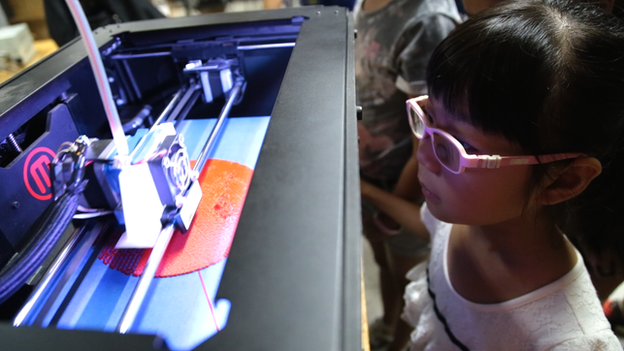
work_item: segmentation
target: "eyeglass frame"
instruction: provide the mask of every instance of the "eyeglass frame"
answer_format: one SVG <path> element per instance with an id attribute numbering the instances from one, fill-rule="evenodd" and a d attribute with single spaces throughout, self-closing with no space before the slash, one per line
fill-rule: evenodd
<path id="1" fill-rule="evenodd" d="M 428 95 L 422 95 L 417 97 L 406 100 L 406 105 L 409 125 L 415 137 L 419 140 L 423 140 L 427 134 L 431 139 L 433 153 L 439 163 L 446 169 L 452 173 L 456 174 L 460 174 L 464 172 L 466 168 L 473 168 L 496 169 L 501 167 L 540 164 L 548 163 L 583 156 L 581 153 L 565 153 L 551 154 L 536 156 L 527 155 L 519 156 L 507 156 L 480 154 L 468 154 L 465 149 L 458 140 L 446 131 L 436 128 L 428 126 L 428 122 L 426 118 L 425 113 L 419 103 L 429 99 Z M 439 158 L 434 142 L 433 133 L 437 133 L 449 142 L 457 149 L 460 158 L 457 172 L 452 169 Z M 412 117 L 412 110 L 422 122 L 423 128 L 422 134 L 420 137 Z"/>

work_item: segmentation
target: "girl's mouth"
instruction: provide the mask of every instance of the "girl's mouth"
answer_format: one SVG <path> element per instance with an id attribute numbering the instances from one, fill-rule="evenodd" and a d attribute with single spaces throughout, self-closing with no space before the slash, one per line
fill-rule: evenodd
<path id="1" fill-rule="evenodd" d="M 439 201 L 439 197 L 435 194 L 430 191 L 423 183 L 422 181 L 419 181 L 420 183 L 423 195 L 427 201 Z"/>

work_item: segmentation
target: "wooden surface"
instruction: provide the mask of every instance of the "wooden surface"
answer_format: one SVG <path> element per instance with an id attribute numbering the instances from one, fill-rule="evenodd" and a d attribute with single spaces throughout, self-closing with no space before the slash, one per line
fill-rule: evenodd
<path id="1" fill-rule="evenodd" d="M 20 66 L 14 63 L 7 63 L 5 68 L 0 70 L 0 83 L 4 82 L 27 67 L 34 64 L 58 49 L 58 47 L 55 42 L 51 39 L 46 39 L 42 40 L 35 40 L 34 44 L 35 48 L 35 53 L 31 60 L 24 65 Z"/>
<path id="2" fill-rule="evenodd" d="M 362 318 L 361 316 L 362 324 L 362 347 L 363 351 L 370 351 L 369 337 L 367 316 L 366 299 L 364 282 L 363 269 L 363 265 L 361 268 L 361 310 Z"/>
<path id="3" fill-rule="evenodd" d="M 8 20 L 10 24 L 26 23 L 28 26 L 35 40 L 50 38 L 50 35 L 45 17 L 44 2 L 43 0 L 3 0 L 3 6 L 7 1 L 12 11 L 5 13 L 9 16 Z"/>

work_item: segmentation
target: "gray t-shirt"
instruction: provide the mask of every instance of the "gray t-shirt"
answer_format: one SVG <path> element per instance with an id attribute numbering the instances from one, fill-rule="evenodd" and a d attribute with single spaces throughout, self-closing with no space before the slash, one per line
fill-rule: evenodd
<path id="1" fill-rule="evenodd" d="M 363 117 L 358 126 L 360 149 L 360 168 L 362 176 L 369 179 L 392 184 L 397 180 L 404 165 L 411 153 L 411 134 L 407 118 L 405 104 L 408 94 L 417 95 L 426 93 L 425 73 L 429 58 L 435 48 L 461 20 L 454 0 L 393 0 L 376 11 L 358 11 L 356 21 L 358 33 L 355 43 L 355 67 L 358 103 L 363 109 Z"/>

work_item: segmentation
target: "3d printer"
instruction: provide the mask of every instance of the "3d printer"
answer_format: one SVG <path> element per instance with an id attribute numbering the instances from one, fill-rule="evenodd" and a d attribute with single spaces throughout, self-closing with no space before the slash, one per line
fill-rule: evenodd
<path id="1" fill-rule="evenodd" d="M 354 83 L 352 56 L 353 28 L 349 14 L 342 8 L 315 7 L 147 21 L 108 26 L 94 31 L 111 90 L 135 164 L 143 166 L 126 185 L 116 183 L 111 133 L 82 42 L 75 41 L 0 87 L 0 139 L 0 267 L 10 266 L 27 246 L 43 242 L 34 234 L 54 206 L 55 195 L 79 187 L 78 216 L 66 205 L 60 206 L 56 215 L 74 217 L 72 224 L 58 233 L 47 254 L 27 273 L 28 279 L 7 297 L 2 305 L 8 320 L 0 326 L 2 349 L 110 349 L 181 349 L 360 350 L 360 238 Z M 220 244 L 224 254 L 209 262 L 203 244 L 217 239 L 186 233 L 190 222 L 176 212 L 195 184 L 202 182 L 202 191 L 215 195 L 195 217 L 195 222 L 208 218 L 201 228 L 230 228 L 233 237 Z M 146 246 L 158 251 L 154 237 L 127 237 L 129 226 L 145 232 L 153 216 L 161 223 L 177 223 L 182 230 L 161 248 L 172 255 L 172 264 L 150 268 Z M 121 326 L 143 272 L 152 269 L 157 278 L 147 287 L 127 326 Z M 121 185 L 138 194 L 135 204 L 119 199 Z M 224 172 L 207 176 L 193 173 L 199 163 Z M 145 189 L 144 176 L 158 178 L 156 189 Z M 244 183 L 236 192 L 244 198 L 234 201 L 234 184 Z M 123 212 L 132 207 L 141 213 L 135 216 Z"/>

